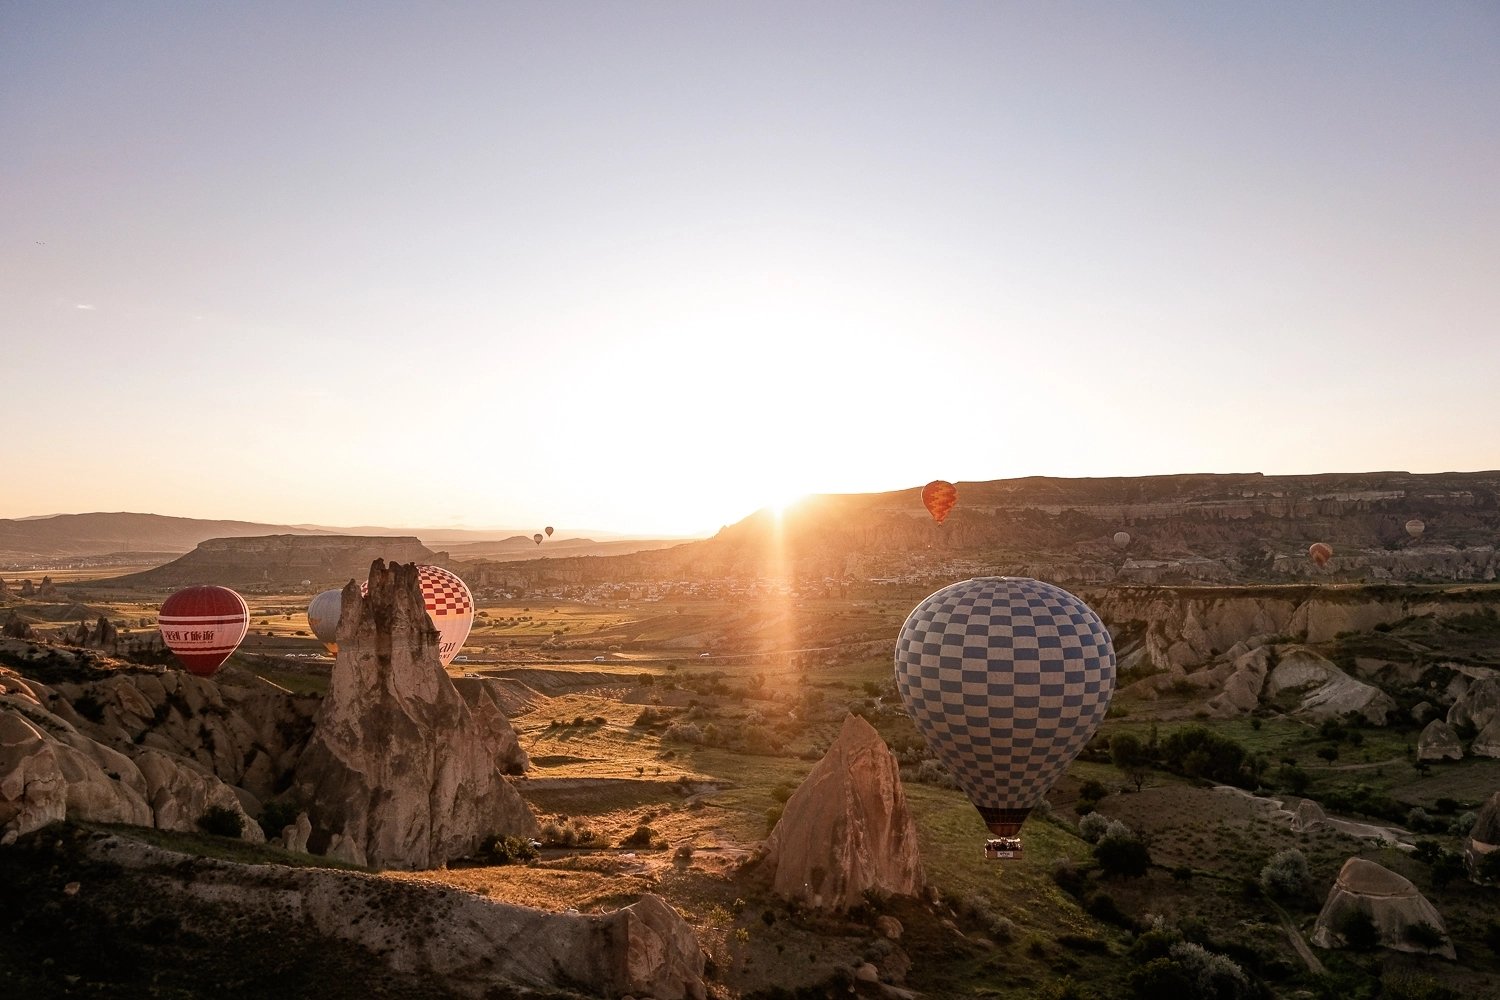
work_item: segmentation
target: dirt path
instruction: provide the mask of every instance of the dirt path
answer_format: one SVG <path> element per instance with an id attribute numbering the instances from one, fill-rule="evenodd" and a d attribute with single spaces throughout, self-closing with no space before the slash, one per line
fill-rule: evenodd
<path id="1" fill-rule="evenodd" d="M 1273 901 L 1270 901 L 1278 916 L 1284 930 L 1294 949 L 1302 959 L 1310 972 L 1321 977 L 1326 975 L 1326 969 L 1321 962 L 1313 952 L 1290 916 L 1282 907 Z"/>

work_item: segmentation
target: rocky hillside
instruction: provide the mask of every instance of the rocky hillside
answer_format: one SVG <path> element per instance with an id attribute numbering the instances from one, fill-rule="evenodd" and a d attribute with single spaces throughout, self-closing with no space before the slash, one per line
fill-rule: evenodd
<path id="1" fill-rule="evenodd" d="M 116 553 L 186 552 L 205 539 L 253 536 L 277 532 L 312 535 L 329 533 L 325 529 L 301 528 L 239 521 L 207 520 L 142 513 L 121 512 L 68 514 L 20 519 L 0 519 L 0 564 Z"/>
<path id="2" fill-rule="evenodd" d="M 1034 478 L 958 484 L 959 502 L 942 527 L 931 522 L 915 489 L 879 494 L 816 496 L 797 504 L 779 520 L 764 510 L 722 530 L 712 539 L 629 556 L 592 559 L 552 559 L 502 564 L 470 563 L 465 576 L 479 585 L 534 586 L 642 580 L 706 580 L 773 576 L 782 566 L 801 579 L 886 578 L 914 581 L 986 573 L 1029 575 L 1065 583 L 1123 583 L 1494 580 L 1497 572 L 1496 540 L 1500 537 L 1500 472 L 1438 474 L 1376 473 L 1319 476 L 1195 475 L 1107 479 Z M 1307 546 L 1314 541 L 1328 542 L 1336 554 L 1321 570 L 1306 559 Z M 1420 538 L 1409 536 L 1404 525 L 1414 517 L 1426 523 Z M 1123 550 L 1112 542 L 1119 530 L 1131 536 Z"/>
<path id="3" fill-rule="evenodd" d="M 194 550 L 162 567 L 102 582 L 107 585 L 151 588 L 174 587 L 206 583 L 248 590 L 271 587 L 318 588 L 342 585 L 351 579 L 362 579 L 375 559 L 423 563 L 432 563 L 440 557 L 414 537 L 333 536 L 305 536 L 280 534 L 251 537 L 210 539 L 199 544 Z"/>

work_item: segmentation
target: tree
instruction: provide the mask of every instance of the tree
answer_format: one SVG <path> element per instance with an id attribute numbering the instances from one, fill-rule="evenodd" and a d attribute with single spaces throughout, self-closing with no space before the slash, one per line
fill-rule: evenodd
<path id="1" fill-rule="evenodd" d="M 1145 744 L 1135 735 L 1128 733 L 1121 733 L 1114 736 L 1110 743 L 1110 754 L 1112 762 L 1135 787 L 1137 791 L 1141 789 L 1148 772 L 1150 764 Z"/>
<path id="2" fill-rule="evenodd" d="M 1309 874 L 1308 864 L 1302 852 L 1294 848 L 1277 852 L 1262 869 L 1260 875 L 1260 885 L 1270 895 L 1291 896 L 1300 895 L 1305 889 Z"/>
<path id="3" fill-rule="evenodd" d="M 1112 830 L 1104 835 L 1094 849 L 1095 858 L 1105 875 L 1116 875 L 1124 877 L 1140 877 L 1149 870 L 1151 859 L 1146 845 L 1132 833 Z"/>

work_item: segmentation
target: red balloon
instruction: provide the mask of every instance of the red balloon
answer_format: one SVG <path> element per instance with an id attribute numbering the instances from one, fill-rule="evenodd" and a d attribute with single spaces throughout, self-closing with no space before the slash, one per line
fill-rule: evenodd
<path id="1" fill-rule="evenodd" d="M 922 501 L 936 523 L 940 525 L 957 502 L 957 488 L 950 482 L 939 480 L 928 483 L 922 490 Z"/>
<path id="2" fill-rule="evenodd" d="M 159 629 L 166 644 L 189 671 L 200 676 L 212 676 L 235 650 L 248 632 L 249 613 L 246 603 L 240 595 L 232 590 L 216 586 L 197 586 L 181 590 L 171 595 L 162 605 L 159 614 Z"/>
<path id="3" fill-rule="evenodd" d="M 1321 542 L 1317 542 L 1312 544 L 1309 548 L 1308 553 L 1313 562 L 1320 567 L 1324 566 L 1333 555 L 1333 549 L 1328 545 Z"/>

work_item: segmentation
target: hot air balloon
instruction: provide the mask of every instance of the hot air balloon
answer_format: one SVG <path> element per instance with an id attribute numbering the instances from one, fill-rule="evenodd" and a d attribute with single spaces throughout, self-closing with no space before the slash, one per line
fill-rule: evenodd
<path id="1" fill-rule="evenodd" d="M 553 534 L 555 529 L 551 526 L 548 526 L 543 529 L 545 534 L 549 539 Z"/>
<path id="2" fill-rule="evenodd" d="M 434 626 L 440 634 L 439 658 L 442 665 L 448 666 L 462 647 L 470 631 L 474 618 L 474 607 L 472 595 L 468 587 L 456 574 L 437 566 L 418 565 L 419 582 L 425 607 Z M 368 581 L 361 584 L 361 594 L 368 594 Z"/>
<path id="3" fill-rule="evenodd" d="M 920 602 L 903 624 L 895 651 L 895 678 L 901 698 L 925 742 L 959 782 L 996 838 L 986 845 L 987 857 L 1019 857 L 1019 831 L 1028 814 L 1088 741 L 1103 720 L 1114 687 L 1116 667 L 1111 637 L 1099 617 L 1078 598 L 1051 584 L 1025 578 L 987 577 L 954 583 Z"/>
<path id="4" fill-rule="evenodd" d="M 957 497 L 956 487 L 950 482 L 938 480 L 929 483 L 922 489 L 922 502 L 937 524 L 941 525 L 956 503 Z"/>
<path id="5" fill-rule="evenodd" d="M 1126 532 L 1122 530 L 1116 532 L 1113 536 L 1113 542 L 1117 548 L 1124 549 L 1128 547 L 1131 541 L 1131 536 Z"/>
<path id="6" fill-rule="evenodd" d="M 1422 520 L 1413 518 L 1405 523 L 1405 529 L 1409 536 L 1414 539 L 1419 538 L 1423 533 L 1425 529 L 1425 524 Z"/>
<path id="7" fill-rule="evenodd" d="M 1308 550 L 1309 556 L 1317 566 L 1322 567 L 1326 564 L 1333 555 L 1333 549 L 1325 543 L 1317 542 L 1311 545 Z"/>
<path id="8" fill-rule="evenodd" d="M 181 663 L 192 673 L 203 677 L 212 676 L 235 650 L 248 632 L 249 616 L 248 608 L 242 597 L 233 590 L 217 586 L 196 586 L 180 590 L 168 597 L 160 608 L 158 625 L 164 641 Z"/>
<path id="9" fill-rule="evenodd" d="M 538 545 L 542 544 L 545 536 L 541 533 L 533 534 L 533 541 Z"/>
<path id="10" fill-rule="evenodd" d="M 337 653 L 338 647 L 336 640 L 337 627 L 342 607 L 342 591 L 338 589 L 324 591 L 314 596 L 307 609 L 307 618 L 312 632 L 325 646 L 329 653 Z"/>

